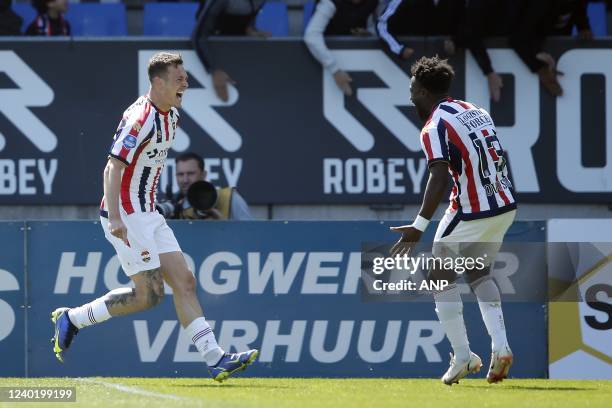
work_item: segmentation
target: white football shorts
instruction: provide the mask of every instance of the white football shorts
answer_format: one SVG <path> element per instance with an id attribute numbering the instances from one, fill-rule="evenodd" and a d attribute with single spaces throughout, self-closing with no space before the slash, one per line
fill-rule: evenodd
<path id="1" fill-rule="evenodd" d="M 155 269 L 160 267 L 159 254 L 182 251 L 171 228 L 167 224 L 165 218 L 156 211 L 150 212 L 136 212 L 128 215 L 120 208 L 121 218 L 127 228 L 129 247 L 120 239 L 110 234 L 107 217 L 100 217 L 102 227 L 106 238 L 114 247 L 126 276 L 131 276 L 143 271 Z"/>
<path id="2" fill-rule="evenodd" d="M 506 233 L 513 222 L 516 215 L 516 209 L 495 216 L 466 221 L 460 219 L 460 215 L 457 211 L 451 212 L 447 211 L 438 226 L 434 239 L 433 254 L 438 257 L 458 255 L 465 256 L 477 257 L 486 255 L 486 265 L 493 262 L 500 248 Z"/>

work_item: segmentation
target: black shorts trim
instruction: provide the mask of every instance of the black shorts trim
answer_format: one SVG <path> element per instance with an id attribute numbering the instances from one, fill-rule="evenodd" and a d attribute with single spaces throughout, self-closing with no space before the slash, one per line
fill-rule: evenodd
<path id="1" fill-rule="evenodd" d="M 494 209 L 480 212 L 476 213 L 461 213 L 461 220 L 466 221 L 492 217 L 506 213 L 516 209 L 518 204 L 513 203 L 508 205 Z"/>
<path id="2" fill-rule="evenodd" d="M 455 215 L 453 219 L 449 223 L 441 236 L 441 238 L 443 238 L 451 234 L 461 220 L 461 212 L 462 211 L 458 210 Z"/>
<path id="3" fill-rule="evenodd" d="M 429 160 L 427 164 L 428 168 L 429 168 L 434 164 L 438 162 L 444 162 L 448 164 L 450 167 L 450 162 L 448 159 L 444 158 L 435 158 L 430 160 Z"/>
<path id="4" fill-rule="evenodd" d="M 131 165 L 125 159 L 121 157 L 111 153 L 109 153 L 108 156 L 116 159 L 122 162 L 128 166 Z"/>

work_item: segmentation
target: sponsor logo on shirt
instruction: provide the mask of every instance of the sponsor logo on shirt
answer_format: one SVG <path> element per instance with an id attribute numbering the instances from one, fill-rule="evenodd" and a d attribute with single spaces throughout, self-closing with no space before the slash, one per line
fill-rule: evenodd
<path id="1" fill-rule="evenodd" d="M 124 147 L 127 149 L 131 149 L 135 147 L 136 146 L 137 138 L 131 135 L 127 135 L 124 139 L 123 143 L 123 147 Z"/>

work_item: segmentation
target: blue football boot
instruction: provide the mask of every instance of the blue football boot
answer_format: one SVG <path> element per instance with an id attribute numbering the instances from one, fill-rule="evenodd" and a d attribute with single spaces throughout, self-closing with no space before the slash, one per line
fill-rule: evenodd
<path id="1" fill-rule="evenodd" d="M 63 358 L 63 354 L 70 346 L 73 340 L 74 336 L 78 333 L 79 329 L 71 322 L 68 316 L 68 311 L 71 309 L 63 307 L 57 309 L 51 313 L 51 319 L 55 326 L 55 330 L 54 337 L 50 340 L 54 345 L 53 350 L 55 353 L 57 358 L 60 362 L 64 362 Z"/>
<path id="2" fill-rule="evenodd" d="M 209 367 L 209 371 L 212 377 L 215 381 L 222 382 L 237 371 L 245 370 L 247 366 L 254 362 L 258 355 L 259 351 L 255 349 L 240 353 L 225 353 L 219 362 L 215 366 Z"/>

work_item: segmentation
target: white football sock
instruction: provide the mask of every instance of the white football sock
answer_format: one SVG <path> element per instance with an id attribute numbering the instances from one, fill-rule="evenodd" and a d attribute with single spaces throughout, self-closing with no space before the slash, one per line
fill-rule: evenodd
<path id="1" fill-rule="evenodd" d="M 83 305 L 79 307 L 73 308 L 68 311 L 68 316 L 71 322 L 79 329 L 108 320 L 111 316 L 103 298 L 99 298 L 91 302 Z"/>
<path id="2" fill-rule="evenodd" d="M 492 351 L 500 351 L 503 347 L 508 347 L 505 324 L 501 304 L 501 299 L 499 290 L 493 279 L 487 279 L 475 285 L 473 290 L 477 297 L 482 317 L 488 332 L 492 340 Z"/>
<path id="3" fill-rule="evenodd" d="M 441 292 L 435 293 L 434 296 L 436 307 L 436 313 L 453 349 L 456 361 L 466 361 L 470 359 L 470 351 L 468 338 L 463 316 L 463 304 L 458 289 L 456 285 L 452 285 L 451 287 Z"/>
<path id="4" fill-rule="evenodd" d="M 208 366 L 214 366 L 219 362 L 224 353 L 217 343 L 215 336 L 210 326 L 206 321 L 204 317 L 199 317 L 192 321 L 185 329 Z"/>

